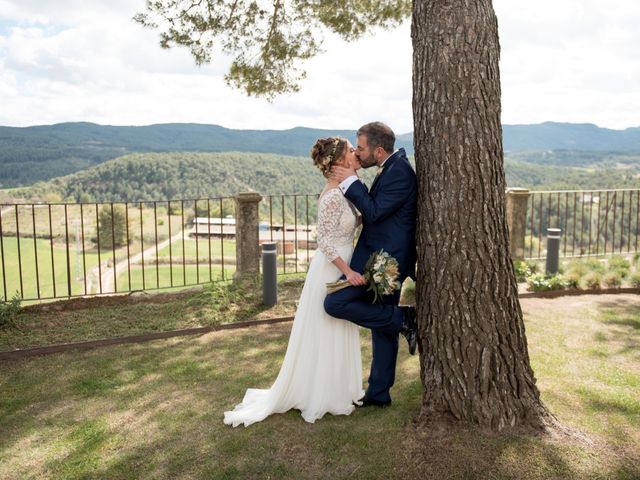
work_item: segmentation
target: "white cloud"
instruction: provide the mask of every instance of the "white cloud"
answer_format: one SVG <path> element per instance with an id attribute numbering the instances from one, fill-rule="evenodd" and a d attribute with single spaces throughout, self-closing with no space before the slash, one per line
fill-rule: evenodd
<path id="1" fill-rule="evenodd" d="M 629 1 L 602 2 L 597 0 L 543 0 L 536 2 L 497 0 L 495 6 L 499 21 L 502 51 L 501 72 L 503 88 L 503 123 L 531 123 L 547 120 L 594 123 L 611 128 L 622 128 L 640 125 L 637 113 L 640 108 L 640 66 L 637 46 L 640 42 L 640 32 L 637 28 L 640 17 L 640 4 Z"/>
<path id="2" fill-rule="evenodd" d="M 411 131 L 411 43 L 408 23 L 393 31 L 383 31 L 350 45 L 328 35 L 324 53 L 302 65 L 309 72 L 300 93 L 278 97 L 273 103 L 248 97 L 226 86 L 222 78 L 229 60 L 219 58 L 207 67 L 197 68 L 186 49 L 160 50 L 157 32 L 143 29 L 130 19 L 135 12 L 144 8 L 144 2 L 123 0 L 0 0 L 0 125 L 28 125 L 80 120 L 108 124 L 143 124 L 173 122 L 217 123 L 232 128 L 279 129 L 303 126 L 343 129 L 356 127 L 375 118 L 388 122 L 398 133 Z M 620 128 L 640 125 L 640 59 L 636 49 L 640 41 L 640 3 L 620 0 L 606 4 L 599 0 L 541 0 L 535 3 L 523 0 L 494 0 L 501 36 L 501 65 L 504 123 L 534 123 L 546 120 L 595 123 L 601 126 Z"/>

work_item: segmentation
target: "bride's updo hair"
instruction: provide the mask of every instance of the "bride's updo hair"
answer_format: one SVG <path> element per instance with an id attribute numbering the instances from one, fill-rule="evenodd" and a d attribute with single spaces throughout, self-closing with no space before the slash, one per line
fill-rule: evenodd
<path id="1" fill-rule="evenodd" d="M 347 140 L 340 137 L 319 138 L 312 147 L 310 154 L 314 164 L 322 173 L 326 178 L 333 164 L 343 156 L 346 150 Z"/>

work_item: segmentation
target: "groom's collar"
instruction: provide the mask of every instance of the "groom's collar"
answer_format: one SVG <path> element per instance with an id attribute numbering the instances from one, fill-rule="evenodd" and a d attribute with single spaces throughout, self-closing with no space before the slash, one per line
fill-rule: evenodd
<path id="1" fill-rule="evenodd" d="M 398 148 L 400 149 L 397 149 L 391 154 L 380 164 L 379 168 L 383 168 L 388 161 L 397 154 L 401 151 L 404 153 L 404 149 L 402 148 Z"/>
<path id="2" fill-rule="evenodd" d="M 385 164 L 391 157 L 396 154 L 398 150 L 396 150 L 386 158 L 379 166 L 379 168 L 383 168 Z"/>

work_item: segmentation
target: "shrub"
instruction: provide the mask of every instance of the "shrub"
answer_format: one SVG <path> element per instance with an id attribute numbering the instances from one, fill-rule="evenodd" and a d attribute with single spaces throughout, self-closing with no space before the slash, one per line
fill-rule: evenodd
<path id="1" fill-rule="evenodd" d="M 3 328 L 7 326 L 15 326 L 15 318 L 21 310 L 21 299 L 17 292 L 12 298 L 12 299 L 6 302 L 0 303 L 0 328 Z"/>
<path id="2" fill-rule="evenodd" d="M 586 288 L 591 289 L 599 289 L 601 285 L 602 277 L 601 273 L 596 271 L 591 271 L 582 279 Z"/>
<path id="3" fill-rule="evenodd" d="M 568 271 L 567 273 L 563 275 L 563 277 L 567 283 L 567 287 L 570 288 L 577 288 L 579 287 L 582 276 L 579 272 L 575 271 Z"/>
<path id="4" fill-rule="evenodd" d="M 640 288 L 640 272 L 635 272 L 630 276 L 630 280 L 629 280 L 631 285 L 636 288 Z"/>
<path id="5" fill-rule="evenodd" d="M 603 282 L 605 286 L 612 288 L 617 288 L 621 286 L 623 277 L 619 271 L 611 271 L 607 273 L 603 278 Z"/>
<path id="6" fill-rule="evenodd" d="M 534 261 L 530 260 L 526 262 L 526 263 L 531 273 L 532 274 L 539 273 L 541 269 L 540 268 L 541 263 Z"/>
<path id="7" fill-rule="evenodd" d="M 640 252 L 636 252 L 633 257 L 632 259 L 632 263 L 635 265 L 636 269 L 640 268 Z"/>
<path id="8" fill-rule="evenodd" d="M 630 273 L 631 263 L 625 258 L 619 255 L 615 255 L 609 259 L 608 265 L 610 272 L 618 272 L 622 278 L 628 277 Z"/>
<path id="9" fill-rule="evenodd" d="M 589 258 L 585 260 L 584 261 L 584 262 L 588 270 L 589 270 L 603 274 L 605 271 L 605 267 L 604 262 L 600 260 L 595 258 Z"/>
<path id="10" fill-rule="evenodd" d="M 631 265 L 629 261 L 625 258 L 619 255 L 615 255 L 610 258 L 608 262 L 608 266 L 610 270 L 629 270 Z"/>
<path id="11" fill-rule="evenodd" d="M 529 289 L 535 292 L 555 290 L 565 289 L 569 286 L 568 282 L 559 274 L 548 276 L 541 273 L 537 273 L 530 276 L 527 280 Z"/>
<path id="12" fill-rule="evenodd" d="M 578 259 L 574 259 L 569 262 L 564 270 L 568 273 L 575 273 L 582 277 L 588 273 L 589 269 L 588 265 L 583 261 Z"/>
<path id="13" fill-rule="evenodd" d="M 520 260 L 516 260 L 513 262 L 516 279 L 518 283 L 525 282 L 532 273 L 528 265 L 525 261 Z"/>
<path id="14" fill-rule="evenodd" d="M 630 270 L 626 269 L 617 269 L 613 270 L 610 270 L 610 272 L 614 272 L 620 275 L 621 278 L 623 279 L 627 278 L 630 274 L 631 273 Z"/>

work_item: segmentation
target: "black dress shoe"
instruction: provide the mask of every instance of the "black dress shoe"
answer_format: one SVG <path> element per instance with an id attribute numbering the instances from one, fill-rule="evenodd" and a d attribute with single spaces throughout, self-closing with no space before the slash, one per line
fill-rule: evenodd
<path id="1" fill-rule="evenodd" d="M 417 316 L 415 307 L 411 306 L 403 306 L 402 309 L 404 318 L 402 327 L 401 332 L 408 342 L 409 352 L 411 355 L 415 355 L 417 344 L 417 324 L 416 320 Z"/>
<path id="2" fill-rule="evenodd" d="M 359 400 L 353 404 L 358 407 L 367 407 L 374 406 L 382 408 L 387 407 L 391 405 L 391 400 L 385 402 L 372 399 L 369 399 L 366 395 Z"/>

